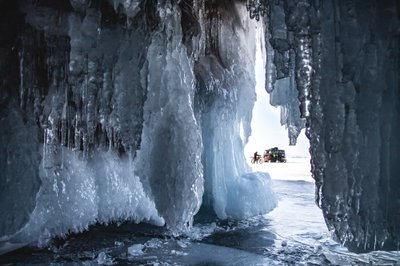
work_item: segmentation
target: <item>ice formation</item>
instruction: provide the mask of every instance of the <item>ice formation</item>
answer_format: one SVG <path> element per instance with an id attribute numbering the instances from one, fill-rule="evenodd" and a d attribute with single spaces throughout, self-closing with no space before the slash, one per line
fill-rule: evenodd
<path id="1" fill-rule="evenodd" d="M 94 223 L 119 220 L 144 221 L 167 225 L 171 230 L 177 231 L 188 228 L 201 205 L 212 209 L 221 218 L 243 218 L 269 211 L 276 204 L 266 175 L 250 174 L 243 155 L 243 146 L 250 134 L 251 111 L 255 98 L 254 68 L 257 31 L 265 36 L 266 89 L 271 95 L 271 104 L 282 107 L 281 123 L 287 125 L 290 143 L 294 144 L 301 129 L 305 127 L 311 144 L 312 170 L 317 185 L 316 200 L 322 209 L 328 226 L 338 240 L 353 250 L 398 249 L 400 240 L 399 165 L 396 161 L 400 154 L 399 127 L 399 1 L 352 0 L 346 1 L 293 0 L 204 1 L 78 0 L 20 0 L 0 2 L 0 74 L 2 81 L 0 85 L 0 168 L 2 172 L 0 182 L 0 237 L 2 241 L 19 241 L 46 240 L 53 236 L 81 230 Z"/>
<path id="2" fill-rule="evenodd" d="M 267 54 L 271 56 L 267 63 L 266 76 L 270 81 L 266 89 L 272 93 L 272 104 L 280 104 L 287 114 L 283 116 L 289 129 L 289 135 L 293 129 L 291 139 L 295 137 L 300 125 L 298 114 L 293 120 L 291 115 L 298 112 L 291 109 L 300 107 L 301 117 L 306 120 L 307 135 L 310 140 L 312 171 L 316 184 L 316 202 L 322 209 L 326 222 L 336 239 L 354 251 L 366 251 L 376 249 L 398 249 L 400 242 L 400 195 L 397 189 L 400 185 L 398 157 L 400 152 L 399 115 L 400 98 L 399 91 L 399 28 L 399 1 L 319 1 L 301 0 L 299 1 L 274 1 L 268 5 L 269 15 L 264 20 L 269 26 L 267 35 Z M 290 99 L 292 84 L 297 88 L 299 105 L 293 105 Z"/>
<path id="3" fill-rule="evenodd" d="M 166 226 L 175 233 L 189 228 L 202 203 L 222 218 L 242 219 L 271 211 L 276 203 L 268 175 L 252 174 L 245 161 L 240 128 L 244 129 L 244 139 L 250 135 L 251 112 L 255 99 L 254 65 L 256 44 L 256 31 L 262 33 L 262 24 L 249 18 L 245 5 L 233 2 L 226 5 L 196 1 L 97 1 L 75 0 L 58 2 L 21 0 L 16 2 L 1 1 L 2 29 L 5 33 L 1 43 L 1 129 L 1 199 L 0 236 L 4 246 L 35 241 L 44 245 L 53 237 L 84 230 L 91 224 L 118 221 L 148 222 Z M 5 21 L 13 20 L 13 29 L 5 29 Z"/>

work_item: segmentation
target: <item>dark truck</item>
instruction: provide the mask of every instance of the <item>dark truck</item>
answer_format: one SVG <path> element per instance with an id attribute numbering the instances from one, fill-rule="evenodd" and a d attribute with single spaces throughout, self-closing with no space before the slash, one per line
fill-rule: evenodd
<path id="1" fill-rule="evenodd" d="M 263 154 L 264 162 L 286 162 L 285 151 L 283 150 L 281 150 L 276 147 L 270 149 L 268 149 L 264 151 L 264 156 Z"/>

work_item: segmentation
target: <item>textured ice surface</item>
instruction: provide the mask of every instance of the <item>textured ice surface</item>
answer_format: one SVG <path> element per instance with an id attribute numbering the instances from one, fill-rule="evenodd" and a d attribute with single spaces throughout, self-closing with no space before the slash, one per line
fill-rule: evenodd
<path id="1" fill-rule="evenodd" d="M 400 220 L 399 205 L 400 195 L 397 188 L 400 183 L 398 158 L 400 149 L 399 128 L 399 57 L 398 18 L 399 10 L 397 1 L 380 2 L 368 1 L 361 6 L 356 2 L 347 5 L 343 3 L 333 8 L 329 3 L 321 8 L 321 17 L 330 18 L 321 20 L 321 37 L 319 49 L 323 48 L 319 75 L 315 75 L 315 81 L 320 83 L 318 97 L 313 97 L 311 112 L 309 136 L 311 141 L 314 173 L 318 187 L 317 192 L 319 203 L 323 209 L 328 225 L 340 241 L 355 250 L 367 250 L 384 248 L 398 249 L 400 238 Z M 322 69 L 336 69 L 328 73 Z"/>
<path id="2" fill-rule="evenodd" d="M 266 35 L 269 42 L 267 46 L 267 71 L 266 76 L 269 83 L 266 88 L 271 94 L 271 103 L 282 107 L 282 122 L 288 126 L 292 143 L 303 124 L 299 118 L 298 112 L 299 108 L 301 117 L 306 118 L 307 132 L 311 145 L 312 167 L 313 176 L 317 183 L 316 200 L 323 211 L 327 223 L 334 236 L 351 249 L 361 251 L 384 248 L 391 249 L 398 249 L 400 238 L 399 195 L 398 191 L 400 170 L 397 161 L 400 149 L 399 128 L 399 23 L 399 8 L 398 1 L 276 1 L 269 5 L 270 14 L 266 20 L 269 26 Z M 294 86 L 297 90 L 298 103 L 294 98 Z"/>
<path id="3" fill-rule="evenodd" d="M 136 244 L 134 245 L 133 245 L 129 247 L 128 246 L 128 251 L 127 251 L 130 257 L 131 256 L 138 256 L 144 254 L 143 251 L 144 245 L 140 244 Z"/>
<path id="4" fill-rule="evenodd" d="M 54 236 L 61 236 L 67 233 L 80 231 L 97 222 L 106 223 L 123 220 L 155 222 L 161 226 L 164 222 L 138 177 L 134 174 L 133 157 L 140 140 L 145 92 L 140 83 L 140 71 L 145 61 L 139 57 L 148 41 L 143 28 L 133 29 L 128 37 L 123 27 L 110 28 L 112 21 L 117 22 L 119 16 L 112 8 L 99 10 L 88 8 L 88 1 L 75 1 L 70 4 L 82 4 L 77 13 L 71 12 L 66 6 L 54 4 L 31 5 L 29 1 L 21 1 L 21 11 L 27 14 L 20 35 L 19 53 L 9 55 L 10 61 L 18 64 L 19 78 L 7 77 L 2 86 L 2 106 L 8 106 L 1 114 L 5 132 L 2 139 L 1 152 L 10 163 L 1 168 L 7 172 L 2 177 L 1 195 L 5 195 L 7 200 L 1 201 L 3 212 L 0 220 L 6 222 L 1 227 L 1 235 L 12 241 L 28 242 L 38 240 L 41 245 Z M 20 13 L 15 6 L 4 4 L 9 12 L 15 12 L 17 17 Z M 54 14 L 60 14 L 57 20 Z M 4 41 L 3 46 L 10 45 Z"/>
<path id="5" fill-rule="evenodd" d="M 272 104 L 281 106 L 283 123 L 288 127 L 290 143 L 295 143 L 299 131 L 306 125 L 311 144 L 312 170 L 317 186 L 317 202 L 322 208 L 328 225 L 338 240 L 357 251 L 378 248 L 397 249 L 400 237 L 399 186 L 399 82 L 399 1 L 310 1 L 270 1 L 262 24 L 250 19 L 243 2 L 182 0 L 179 4 L 169 1 L 98 1 L 76 0 L 57 2 L 21 0 L 0 2 L 1 37 L 0 44 L 0 116 L 1 122 L 0 159 L 1 172 L 0 235 L 29 240 L 40 234 L 44 244 L 49 236 L 81 230 L 98 219 L 102 222 L 124 219 L 165 221 L 171 229 L 186 229 L 200 206 L 203 191 L 203 202 L 221 218 L 253 215 L 265 210 L 270 202 L 256 206 L 251 212 L 230 205 L 230 193 L 235 191 L 245 197 L 253 186 L 266 193 L 267 185 L 255 186 L 269 181 L 256 175 L 248 176 L 242 147 L 250 134 L 251 111 L 255 99 L 254 62 L 257 29 L 265 31 L 267 91 L 271 92 Z M 256 200 L 265 194 L 259 194 L 249 199 Z"/>
<path id="6" fill-rule="evenodd" d="M 30 248 L 0 256 L 0 265 L 27 265 L 32 264 L 49 265 L 56 264 L 60 265 L 75 263 L 89 265 L 152 265 L 219 265 L 223 266 L 264 265 L 397 265 L 400 258 L 400 251 L 387 252 L 377 251 L 360 254 L 351 253 L 341 245 L 331 240 L 320 209 L 314 203 L 314 183 L 301 181 L 273 180 L 273 187 L 279 201 L 278 207 L 268 214 L 238 221 L 226 221 L 203 217 L 204 221 L 200 223 L 195 222 L 193 228 L 188 235 L 182 235 L 176 238 L 164 235 L 165 229 L 147 225 L 134 225 L 126 222 L 120 226 L 115 225 L 105 226 L 93 226 L 89 231 L 68 237 L 45 249 Z M 298 209 L 302 211 L 301 216 Z"/>
<path id="7" fill-rule="evenodd" d="M 145 194 L 139 178 L 133 174 L 134 170 L 132 163 L 127 159 L 121 159 L 110 153 L 98 154 L 92 162 L 82 161 L 75 152 L 62 147 L 61 152 L 60 166 L 49 165 L 44 160 L 39 168 L 42 184 L 36 199 L 36 206 L 31 215 L 28 223 L 10 239 L 10 241 L 29 242 L 39 239 L 39 244 L 43 245 L 54 236 L 62 236 L 71 232 L 79 232 L 96 222 L 105 223 L 122 220 L 129 220 L 135 222 L 146 221 L 163 226 L 164 221 L 158 214 L 154 204 Z"/>
<path id="8" fill-rule="evenodd" d="M 98 1 L 72 0 L 61 3 L 21 0 L 18 5 L 1 1 L 3 20 L 8 19 L 5 9 L 16 18 L 15 28 L 4 31 L 8 34 L 1 42 L 1 77 L 5 78 L 1 86 L 1 165 L 5 174 L 1 176 L 1 210 L 1 235 L 4 241 L 27 242 L 39 240 L 39 244 L 46 244 L 50 238 L 84 230 L 93 223 L 106 223 L 128 220 L 136 222 L 145 221 L 161 225 L 165 222 L 168 228 L 175 232 L 190 228 L 194 216 L 202 203 L 204 189 L 206 205 L 214 210 L 220 218 L 243 218 L 269 211 L 275 204 L 268 177 L 249 173 L 243 154 L 243 146 L 250 133 L 251 112 L 255 99 L 254 62 L 257 31 L 262 31 L 262 26 L 249 18 L 244 5 L 235 3 L 207 5 L 201 1 L 183 1 L 179 4 L 169 1 Z M 234 203 L 238 195 L 247 202 Z M 242 139 L 240 133 L 241 127 L 244 133 Z"/>
<path id="9" fill-rule="evenodd" d="M 199 126 L 195 117 L 193 103 L 194 99 L 195 83 L 192 63 L 188 57 L 186 49 L 181 43 L 182 35 L 180 31 L 180 13 L 176 6 L 167 6 L 164 10 L 160 10 L 161 22 L 164 26 L 155 35 L 148 49 L 147 60 L 147 69 L 143 69 L 147 79 L 147 99 L 144 106 L 144 126 L 142 136 L 141 149 L 138 153 L 138 173 L 148 187 L 161 214 L 166 220 L 168 227 L 176 229 L 183 229 L 187 226 L 191 226 L 193 217 L 200 207 L 203 193 L 203 171 L 201 162 L 202 144 Z"/>
<path id="10" fill-rule="evenodd" d="M 0 236 L 11 234 L 20 228 L 27 222 L 32 211 L 35 205 L 35 192 L 40 188 L 39 165 L 40 161 L 39 148 L 39 140 L 32 139 L 32 135 L 37 134 L 37 129 L 32 128 L 33 121 L 22 122 L 22 115 L 14 101 L 0 111 L 5 114 L 1 116 L 0 137 L 0 167 L 1 171 L 0 194 L 0 205 L 3 209 L 0 221 Z M 16 194 L 21 197 L 15 197 Z"/>
<path id="11" fill-rule="evenodd" d="M 302 104 L 302 100 L 299 96 L 299 90 L 309 90 L 309 88 L 302 88 L 303 83 L 302 75 L 297 73 L 300 71 L 299 62 L 304 62 L 296 51 L 297 46 L 298 47 L 294 32 L 287 29 L 294 29 L 285 24 L 285 17 L 288 11 L 284 9 L 285 5 L 284 1 L 279 1 L 269 7 L 271 11 L 269 19 L 271 23 L 267 23 L 268 27 L 265 27 L 266 47 L 267 54 L 266 71 L 266 90 L 271 94 L 270 99 L 271 106 L 280 106 L 281 110 L 281 124 L 287 126 L 290 145 L 295 145 L 298 136 L 305 125 L 304 115 L 298 107 Z M 298 20 L 303 18 L 299 15 Z"/>
<path id="12" fill-rule="evenodd" d="M 228 18 L 224 21 L 215 19 L 210 22 L 215 30 L 210 38 L 220 41 L 213 56 L 207 56 L 200 58 L 196 73 L 199 77 L 201 83 L 205 84 L 208 90 L 200 94 L 197 98 L 198 107 L 201 111 L 201 124 L 204 149 L 203 158 L 205 185 L 204 205 L 212 208 L 219 218 L 242 218 L 266 212 L 275 207 L 275 199 L 268 185 L 269 178 L 255 173 L 250 174 L 243 153 L 243 147 L 251 132 L 250 125 L 253 105 L 255 100 L 255 82 L 254 71 L 255 55 L 257 44 L 256 34 L 260 34 L 262 27 L 261 23 L 257 24 L 246 17 L 246 10 L 244 6 L 236 5 L 235 10 L 239 16 Z M 260 204 L 254 204 L 249 208 L 251 202 L 256 202 Z M 206 77 L 212 77 L 212 79 L 207 79 L 203 76 L 207 73 Z M 243 131 L 243 140 L 241 136 L 241 127 Z M 205 101 L 208 97 L 212 101 Z M 257 201 L 261 199 L 266 201 Z"/>
<path id="13" fill-rule="evenodd" d="M 97 260 L 98 261 L 96 261 L 98 265 L 114 265 L 114 263 L 113 259 L 104 252 L 100 252 L 98 255 Z"/>

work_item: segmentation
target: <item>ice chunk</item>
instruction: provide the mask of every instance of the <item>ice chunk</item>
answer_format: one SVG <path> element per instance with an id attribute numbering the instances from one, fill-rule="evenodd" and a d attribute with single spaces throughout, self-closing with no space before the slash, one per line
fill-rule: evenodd
<path id="1" fill-rule="evenodd" d="M 114 263 L 113 259 L 104 252 L 100 252 L 98 255 L 97 259 L 97 263 L 100 265 L 114 265 Z"/>
<path id="2" fill-rule="evenodd" d="M 136 244 L 134 245 L 133 245 L 129 247 L 128 248 L 127 253 L 128 251 L 128 255 L 133 256 L 139 256 L 144 254 L 143 248 L 144 250 L 144 245 L 140 244 Z"/>
<path id="3" fill-rule="evenodd" d="M 160 239 L 156 238 L 154 238 L 150 240 L 145 243 L 144 246 L 147 248 L 157 248 L 161 247 L 163 243 Z"/>
<path id="4" fill-rule="evenodd" d="M 188 241 L 178 240 L 177 243 L 179 247 L 183 248 L 187 248 L 189 244 L 189 242 Z"/>
<path id="5" fill-rule="evenodd" d="M 124 246 L 124 243 L 119 241 L 115 241 L 114 244 L 116 246 Z"/>

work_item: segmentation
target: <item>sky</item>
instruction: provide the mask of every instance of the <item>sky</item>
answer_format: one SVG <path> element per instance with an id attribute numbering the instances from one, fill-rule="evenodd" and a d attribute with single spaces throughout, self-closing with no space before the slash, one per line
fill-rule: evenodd
<path id="1" fill-rule="evenodd" d="M 309 141 L 306 137 L 303 129 L 297 141 L 296 146 L 289 146 L 289 140 L 287 130 L 280 123 L 280 107 L 274 107 L 269 104 L 269 95 L 265 89 L 265 73 L 264 69 L 263 56 L 259 45 L 257 50 L 255 66 L 256 82 L 256 88 L 257 100 L 253 109 L 253 116 L 251 126 L 252 130 L 252 134 L 249 139 L 248 143 L 245 147 L 245 156 L 248 157 L 253 155 L 256 150 L 260 155 L 267 149 L 274 147 L 284 149 L 286 153 L 286 157 L 300 156 L 301 157 L 310 157 L 309 152 Z"/>

